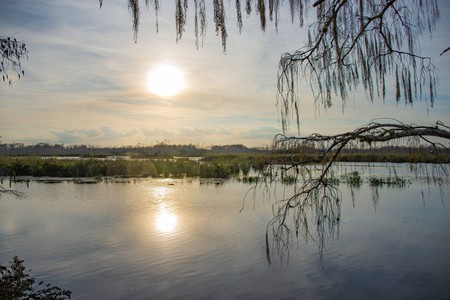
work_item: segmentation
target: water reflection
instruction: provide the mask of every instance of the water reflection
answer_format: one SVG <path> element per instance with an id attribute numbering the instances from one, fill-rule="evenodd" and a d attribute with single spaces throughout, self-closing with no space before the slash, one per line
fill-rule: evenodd
<path id="1" fill-rule="evenodd" d="M 157 231 L 163 234 L 169 234 L 174 232 L 176 228 L 177 222 L 177 215 L 168 207 L 164 204 L 161 204 L 158 211 L 157 211 L 154 224 Z"/>
<path id="2" fill-rule="evenodd" d="M 171 208 L 171 203 L 173 191 L 173 187 L 163 186 L 159 186 L 152 189 L 152 196 L 156 201 L 158 203 L 157 210 L 154 216 L 154 226 L 157 231 L 162 234 L 170 234 L 175 231 L 178 219 L 172 206 Z"/>
<path id="3" fill-rule="evenodd" d="M 278 198 L 272 206 L 274 215 L 266 229 L 266 257 L 269 264 L 271 263 L 273 249 L 283 259 L 289 260 L 289 253 L 293 240 L 302 237 L 305 242 L 311 240 L 317 245 L 321 267 L 324 267 L 323 255 L 328 246 L 335 240 L 339 240 L 341 221 L 342 205 L 343 201 L 350 198 L 352 202 L 352 208 L 356 209 L 356 202 L 357 194 L 364 195 L 365 199 L 370 192 L 372 196 L 372 203 L 374 211 L 378 208 L 380 200 L 380 192 L 386 193 L 386 189 L 396 190 L 409 188 L 411 177 L 406 177 L 409 171 L 401 164 L 396 167 L 392 165 L 372 164 L 373 169 L 376 165 L 382 169 L 377 172 L 370 170 L 369 175 L 364 177 L 365 164 L 349 164 L 349 171 L 346 164 L 337 164 L 330 169 L 324 168 L 319 177 L 315 172 L 315 166 L 302 165 L 304 174 L 298 170 L 288 169 L 284 166 L 273 166 L 271 172 L 276 175 L 281 174 L 281 178 L 286 175 L 295 178 L 292 184 L 282 182 L 284 186 L 293 189 L 285 193 L 282 198 Z M 425 175 L 429 193 L 432 179 L 442 196 L 445 195 L 444 188 L 449 179 L 446 165 L 434 171 L 441 177 Z M 335 174 L 336 169 L 342 181 L 346 184 L 345 188 L 340 186 L 340 181 Z M 420 177 L 415 176 L 415 184 L 419 184 Z M 421 191 L 423 208 L 425 204 L 423 191 Z M 400 196 L 396 195 L 394 199 L 397 201 Z M 368 184 L 368 188 L 362 185 Z"/>
<path id="4" fill-rule="evenodd" d="M 31 182 L 29 189 L 24 183 L 14 184 L 13 188 L 27 192 L 27 198 L 23 200 L 6 197 L 0 199 L 0 260 L 6 261 L 18 254 L 33 271 L 42 272 L 44 280 L 72 290 L 75 299 L 297 299 L 442 299 L 450 295 L 448 280 L 448 267 L 450 263 L 450 217 L 448 184 L 444 188 L 442 200 L 438 189 L 429 188 L 426 181 L 417 181 L 401 190 L 382 186 L 378 187 L 379 201 L 376 212 L 372 203 L 370 186 L 367 182 L 355 190 L 355 207 L 352 202 L 350 187 L 345 184 L 339 186 L 341 193 L 339 204 L 322 197 L 310 207 L 307 201 L 303 208 L 309 227 L 309 242 L 303 242 L 304 231 L 299 227 L 299 239 L 295 238 L 295 224 L 290 223 L 289 267 L 282 266 L 273 246 L 273 239 L 269 235 L 272 265 L 265 264 L 265 228 L 273 213 L 272 204 L 279 199 L 286 199 L 295 192 L 293 185 L 271 189 L 271 201 L 263 200 L 262 190 L 257 190 L 254 202 L 239 213 L 243 197 L 250 187 L 238 182 L 226 182 L 221 185 L 200 184 L 199 180 L 192 181 L 151 179 L 129 184 L 118 183 L 90 185 L 81 185 L 64 182 L 51 185 Z M 321 236 L 325 263 L 323 271 L 318 262 L 318 246 Z M 333 190 L 322 190 L 324 194 L 332 196 Z M 285 221 L 294 220 L 292 210 Z M 426 208 L 421 194 L 425 194 Z"/>
<path id="5" fill-rule="evenodd" d="M 152 188 L 151 192 L 153 197 L 157 200 L 164 200 L 170 197 L 171 192 L 172 194 L 173 189 L 165 186 L 160 186 Z"/>

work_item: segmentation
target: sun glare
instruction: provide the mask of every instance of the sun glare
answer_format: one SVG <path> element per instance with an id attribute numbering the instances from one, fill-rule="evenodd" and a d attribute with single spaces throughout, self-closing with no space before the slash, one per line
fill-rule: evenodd
<path id="1" fill-rule="evenodd" d="M 156 216 L 155 222 L 155 226 L 158 231 L 163 234 L 168 234 L 174 232 L 176 227 L 177 221 L 177 216 L 172 212 L 170 210 L 163 206 L 158 212 Z"/>
<path id="2" fill-rule="evenodd" d="M 159 203 L 157 210 L 152 218 L 155 228 L 159 233 L 165 235 L 173 233 L 175 231 L 177 224 L 177 216 L 174 209 L 170 205 L 171 194 L 173 193 L 173 189 L 165 186 L 160 186 L 158 187 L 152 188 L 152 198 Z"/>
<path id="3" fill-rule="evenodd" d="M 149 92 L 157 95 L 163 97 L 169 97 L 174 96 L 180 93 L 185 87 L 185 80 L 184 73 L 178 68 L 174 66 L 168 65 L 159 65 L 153 69 L 149 72 L 147 84 Z"/>

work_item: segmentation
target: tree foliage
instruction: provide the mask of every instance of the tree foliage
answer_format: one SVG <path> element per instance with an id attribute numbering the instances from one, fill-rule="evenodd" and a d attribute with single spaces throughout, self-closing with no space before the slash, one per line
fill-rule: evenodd
<path id="1" fill-rule="evenodd" d="M 42 281 L 35 285 L 36 280 L 27 273 L 23 264 L 24 261 L 15 256 L 10 262 L 9 266 L 0 265 L 0 300 L 24 299 L 45 300 L 56 300 L 71 299 L 71 291 L 62 289 L 56 286 L 51 286 L 50 284 L 46 284 Z"/>
<path id="2" fill-rule="evenodd" d="M 316 21 L 308 28 L 308 44 L 298 50 L 283 54 L 280 60 L 278 88 L 283 119 L 283 130 L 287 129 L 286 119 L 293 108 L 298 116 L 299 101 L 297 87 L 298 79 L 310 84 L 316 102 L 328 107 L 332 106 L 332 99 L 335 94 L 345 103 L 351 91 L 362 85 L 369 99 L 373 100 L 376 96 L 385 100 L 388 88 L 394 92 L 391 98 L 411 104 L 418 99 L 427 99 L 433 105 L 436 93 L 436 70 L 431 58 L 420 55 L 419 38 L 424 31 L 432 33 L 439 18 L 439 10 L 436 0 L 427 1 L 413 0 L 408 1 L 398 0 L 383 1 L 377 0 L 321 0 L 312 4 L 316 9 Z M 390 85 L 392 80 L 395 85 Z"/>
<path id="3" fill-rule="evenodd" d="M 19 41 L 15 38 L 7 36 L 0 36 L 0 54 L 1 58 L 0 65 L 0 76 L 2 77 L 2 81 L 6 82 L 10 85 L 12 84 L 13 74 L 17 75 L 18 79 L 25 75 L 25 71 L 22 69 L 22 65 L 21 63 L 24 58 L 28 58 L 28 48 L 24 42 Z"/>

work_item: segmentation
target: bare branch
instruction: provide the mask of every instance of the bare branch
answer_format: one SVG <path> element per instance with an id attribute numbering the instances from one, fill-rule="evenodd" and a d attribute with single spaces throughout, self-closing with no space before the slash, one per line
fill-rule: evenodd
<path id="1" fill-rule="evenodd" d="M 330 176 L 330 170 L 339 157 L 343 149 L 356 144 L 367 143 L 371 144 L 379 142 L 384 144 L 389 141 L 398 140 L 405 140 L 419 138 L 433 149 L 443 149 L 449 151 L 443 144 L 432 140 L 432 138 L 445 139 L 450 139 L 450 127 L 438 121 L 434 126 L 425 126 L 409 125 L 393 120 L 388 123 L 373 122 L 349 132 L 326 136 L 318 134 L 313 134 L 307 137 L 290 137 L 280 134 L 275 137 L 273 145 L 274 150 L 301 153 L 304 146 L 317 151 L 316 159 L 311 161 L 298 161 L 292 157 L 286 160 L 287 165 L 276 167 L 282 176 L 289 172 L 297 177 L 303 173 L 301 182 L 294 195 L 286 199 L 275 202 L 273 206 L 274 216 L 266 229 L 266 246 L 268 259 L 270 262 L 269 242 L 268 235 L 272 235 L 273 245 L 279 254 L 284 255 L 288 252 L 290 240 L 294 232 L 296 237 L 301 234 L 305 240 L 312 239 L 319 248 L 320 260 L 323 265 L 323 253 L 328 238 L 333 238 L 338 234 L 341 212 L 342 195 Z M 314 173 L 308 163 L 313 162 L 322 166 L 318 173 Z M 281 162 L 275 162 L 278 166 Z"/>
<path id="2" fill-rule="evenodd" d="M 440 55 L 441 56 L 445 53 L 450 50 L 450 47 L 446 48 Z"/>

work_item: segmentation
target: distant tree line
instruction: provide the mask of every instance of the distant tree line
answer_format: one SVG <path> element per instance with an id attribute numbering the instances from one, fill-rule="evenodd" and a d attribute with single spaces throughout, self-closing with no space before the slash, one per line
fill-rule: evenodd
<path id="1" fill-rule="evenodd" d="M 262 148 L 249 148 L 241 144 L 214 146 L 208 149 L 191 144 L 183 145 L 161 143 L 151 146 L 143 146 L 139 145 L 135 146 L 103 147 L 84 145 L 74 145 L 66 146 L 62 144 L 56 144 L 40 143 L 33 145 L 27 145 L 20 143 L 5 143 L 0 145 L 0 155 L 9 156 L 29 156 L 33 155 L 40 156 L 92 156 L 96 157 L 113 156 L 150 157 L 162 157 L 185 156 L 189 157 L 202 156 L 209 154 L 231 154 L 248 153 L 265 152 L 269 150 Z"/>
<path id="2" fill-rule="evenodd" d="M 184 145 L 160 143 L 152 146 L 141 146 L 100 147 L 85 145 L 73 145 L 67 146 L 60 144 L 39 143 L 34 145 L 27 145 L 20 143 L 0 144 L 0 156 L 61 156 L 92 157 L 125 156 L 133 158 L 157 158 L 186 157 L 205 157 L 217 155 L 223 155 L 222 160 L 227 155 L 252 154 L 267 154 L 275 164 L 287 164 L 291 162 L 316 163 L 320 162 L 324 155 L 333 155 L 333 151 L 328 152 L 328 147 L 306 142 L 301 144 L 295 142 L 289 147 L 274 149 L 259 147 L 247 147 L 241 144 L 223 145 L 216 145 L 209 148 L 204 148 L 191 144 Z M 368 147 L 363 143 L 343 148 L 339 161 L 358 162 L 419 162 L 446 163 L 450 161 L 450 153 L 446 149 L 427 146 L 386 145 L 379 147 Z"/>

